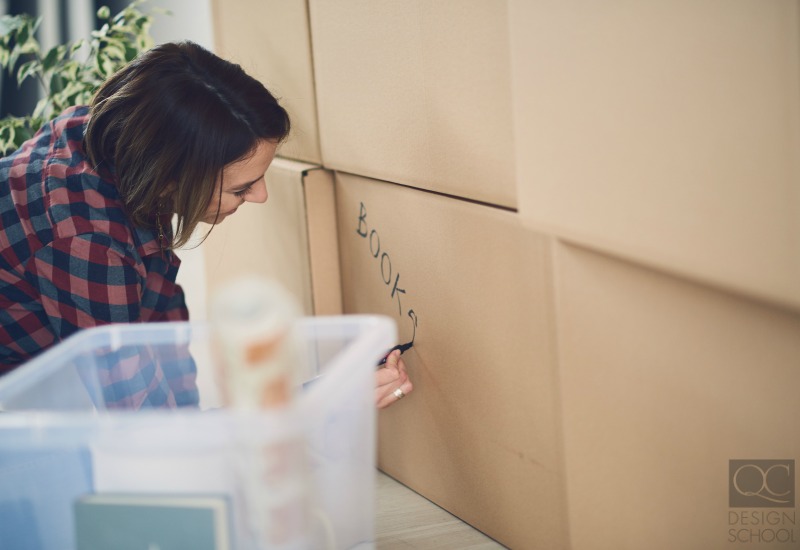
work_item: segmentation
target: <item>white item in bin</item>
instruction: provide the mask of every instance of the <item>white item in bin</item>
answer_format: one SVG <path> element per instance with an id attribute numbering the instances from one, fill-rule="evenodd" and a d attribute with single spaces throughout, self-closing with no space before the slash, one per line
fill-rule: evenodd
<path id="1" fill-rule="evenodd" d="M 253 277 L 247 277 L 231 281 L 220 289 L 212 301 L 212 337 L 216 346 L 221 378 L 228 406 L 243 412 L 289 407 L 299 380 L 300 363 L 304 358 L 294 327 L 300 313 L 300 308 L 288 291 L 274 281 Z M 248 531 L 267 548 L 290 548 L 305 542 L 309 532 L 310 505 L 308 472 L 302 431 L 298 429 L 282 438 L 273 438 L 266 444 L 252 431 L 239 434 L 236 470 L 240 480 Z"/>
<path id="2" fill-rule="evenodd" d="M 302 371 L 301 362 L 300 343 L 293 331 L 294 321 L 299 317 L 300 309 L 290 294 L 276 282 L 254 277 L 247 277 L 231 281 L 216 293 L 211 306 L 213 338 L 216 347 L 221 379 L 228 405 L 238 408 L 254 410 L 285 406 L 291 399 L 291 395 L 297 384 L 296 372 Z"/>

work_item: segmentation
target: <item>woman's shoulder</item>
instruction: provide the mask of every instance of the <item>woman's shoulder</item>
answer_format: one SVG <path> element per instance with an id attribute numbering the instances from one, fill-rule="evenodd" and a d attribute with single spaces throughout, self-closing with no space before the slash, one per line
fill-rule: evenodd
<path id="1" fill-rule="evenodd" d="M 75 106 L 67 109 L 45 126 L 41 131 L 49 133 L 48 160 L 52 162 L 71 162 L 76 152 L 85 158 L 83 140 L 90 113 L 88 106 Z"/>
<path id="2" fill-rule="evenodd" d="M 83 149 L 83 132 L 89 112 L 88 107 L 78 106 L 67 110 L 51 121 L 11 157 L 5 158 L 0 166 L 0 176 L 7 182 L 5 194 L 0 192 L 0 209 L 15 211 L 20 220 L 20 226 L 37 238 L 27 240 L 36 248 L 46 246 L 55 241 L 88 234 L 106 235 L 116 243 L 115 248 L 126 250 L 134 261 L 140 261 L 138 238 L 126 215 L 116 184 L 93 168 Z"/>
<path id="3" fill-rule="evenodd" d="M 120 196 L 115 183 L 99 173 L 91 164 L 83 151 L 82 144 L 75 138 L 65 137 L 62 131 L 63 147 L 54 152 L 44 168 L 43 190 L 46 200 L 48 215 L 52 224 L 54 236 L 58 238 L 68 237 L 76 234 L 99 233 L 108 235 L 120 244 L 135 249 L 135 239 Z"/>
<path id="4" fill-rule="evenodd" d="M 60 177 L 52 174 L 47 178 L 46 189 L 49 216 L 53 225 L 54 235 L 61 237 L 89 233 L 105 233 L 122 244 L 134 245 L 133 229 L 130 224 L 118 195 L 114 186 L 102 180 L 97 174 L 87 171 L 79 171 Z"/>

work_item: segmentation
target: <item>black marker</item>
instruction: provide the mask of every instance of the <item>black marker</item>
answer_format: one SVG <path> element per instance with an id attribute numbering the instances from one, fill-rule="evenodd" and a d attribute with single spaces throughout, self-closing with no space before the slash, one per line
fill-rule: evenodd
<path id="1" fill-rule="evenodd" d="M 401 355 L 413 347 L 413 341 L 405 344 L 398 345 L 392 348 L 386 355 L 378 364 L 379 367 L 385 364 L 389 355 L 396 350 L 401 350 Z"/>

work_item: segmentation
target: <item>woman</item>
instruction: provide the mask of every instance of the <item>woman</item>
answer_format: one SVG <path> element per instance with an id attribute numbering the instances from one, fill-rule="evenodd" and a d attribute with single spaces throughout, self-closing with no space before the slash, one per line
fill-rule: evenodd
<path id="1" fill-rule="evenodd" d="M 245 73 L 239 66 L 225 61 L 192 42 L 162 44 L 142 54 L 102 85 L 89 107 L 71 108 L 43 128 L 11 156 L 0 160 L 0 373 L 9 370 L 79 330 L 108 323 L 188 320 L 183 292 L 175 281 L 180 262 L 173 249 L 185 244 L 200 222 L 219 224 L 245 202 L 262 203 L 268 199 L 264 176 L 279 144 L 291 130 L 288 114 L 262 84 Z M 376 403 L 380 408 L 396 401 L 412 389 L 399 354 L 391 354 L 376 378 Z M 171 221 L 176 220 L 174 235 Z"/>

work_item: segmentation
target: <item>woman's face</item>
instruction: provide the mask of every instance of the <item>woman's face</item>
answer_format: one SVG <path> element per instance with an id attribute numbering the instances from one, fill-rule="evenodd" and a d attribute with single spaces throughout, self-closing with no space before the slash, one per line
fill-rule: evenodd
<path id="1" fill-rule="evenodd" d="M 220 182 L 217 183 L 214 195 L 202 221 L 209 224 L 220 223 L 228 216 L 234 213 L 243 202 L 264 203 L 268 197 L 265 179 L 265 174 L 275 155 L 277 143 L 273 141 L 262 140 L 258 143 L 254 154 L 247 156 L 243 159 L 227 165 L 223 170 L 221 199 L 220 203 Z"/>

